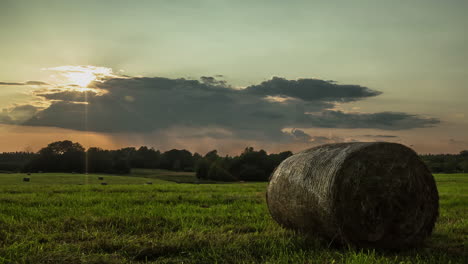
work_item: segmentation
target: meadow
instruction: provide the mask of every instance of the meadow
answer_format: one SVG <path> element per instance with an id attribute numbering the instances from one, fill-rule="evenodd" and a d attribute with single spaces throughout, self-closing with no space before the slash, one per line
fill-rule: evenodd
<path id="1" fill-rule="evenodd" d="M 468 174 L 435 174 L 440 197 L 440 215 L 433 234 L 423 247 L 396 252 L 349 248 L 337 248 L 315 238 L 307 237 L 282 228 L 271 219 L 265 201 L 265 191 L 267 183 L 222 183 L 198 182 L 192 173 L 178 173 L 159 170 L 135 170 L 128 176 L 108 175 L 47 173 L 31 174 L 0 174 L 0 263 L 402 263 L 468 263 Z M 30 177 L 31 182 L 22 182 L 23 177 Z M 100 185 L 104 181 L 109 185 Z"/>

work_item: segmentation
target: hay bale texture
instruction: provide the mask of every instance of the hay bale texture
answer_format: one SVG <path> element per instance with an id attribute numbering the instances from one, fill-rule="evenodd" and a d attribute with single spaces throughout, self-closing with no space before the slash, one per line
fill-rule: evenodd
<path id="1" fill-rule="evenodd" d="M 438 215 L 438 194 L 434 179 L 426 166 L 414 151 L 400 144 L 381 142 L 355 142 L 323 145 L 297 153 L 283 161 L 273 173 L 267 191 L 267 202 L 272 217 L 282 226 L 325 238 L 330 241 L 362 247 L 385 248 L 396 249 L 417 246 L 431 233 Z"/>

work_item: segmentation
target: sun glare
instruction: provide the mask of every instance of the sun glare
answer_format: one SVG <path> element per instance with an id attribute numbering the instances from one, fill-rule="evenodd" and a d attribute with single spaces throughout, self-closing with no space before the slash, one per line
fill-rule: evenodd
<path id="1" fill-rule="evenodd" d="M 88 85 L 92 82 L 106 77 L 114 76 L 111 68 L 91 66 L 58 66 L 60 67 L 45 68 L 42 70 L 53 71 L 58 73 L 50 76 L 56 80 L 56 81 L 63 85 L 77 85 L 82 90 L 86 90 Z"/>
<path id="2" fill-rule="evenodd" d="M 95 75 L 91 72 L 69 72 L 64 74 L 64 76 L 73 84 L 79 85 L 81 87 L 87 87 L 87 85 L 96 79 L 96 75 Z"/>

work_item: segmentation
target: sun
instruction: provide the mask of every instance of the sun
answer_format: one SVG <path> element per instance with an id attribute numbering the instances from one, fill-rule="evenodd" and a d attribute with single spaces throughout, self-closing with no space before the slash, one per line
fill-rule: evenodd
<path id="1" fill-rule="evenodd" d="M 77 85 L 81 88 L 85 88 L 93 81 L 97 78 L 95 74 L 94 75 L 91 71 L 89 72 L 68 72 L 63 74 L 68 80 L 71 84 Z"/>
<path id="2" fill-rule="evenodd" d="M 84 66 L 62 66 L 49 68 L 45 68 L 42 70 L 53 71 L 58 74 L 50 75 L 58 82 L 63 85 L 71 85 L 78 86 L 78 89 L 86 90 L 88 85 L 92 82 L 106 77 L 110 77 L 115 76 L 111 68 L 104 67 L 100 67 L 88 65 Z"/>

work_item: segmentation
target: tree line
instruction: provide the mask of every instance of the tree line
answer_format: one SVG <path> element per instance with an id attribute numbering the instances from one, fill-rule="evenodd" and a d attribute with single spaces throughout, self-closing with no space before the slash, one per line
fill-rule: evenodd
<path id="1" fill-rule="evenodd" d="M 248 147 L 238 156 L 232 157 L 230 156 L 220 157 L 216 150 L 208 152 L 202 159 L 198 160 L 196 167 L 196 176 L 201 179 L 207 179 L 221 181 L 235 181 L 239 180 L 246 181 L 267 181 L 274 170 L 282 161 L 292 155 L 292 151 L 287 151 L 276 154 L 268 154 L 263 150 L 255 151 L 252 147 Z"/>
<path id="2" fill-rule="evenodd" d="M 215 149 L 203 156 L 197 153 L 192 154 L 191 151 L 174 149 L 164 152 L 143 146 L 139 148 L 130 147 L 113 150 L 107 150 L 95 147 L 86 149 L 79 143 L 67 140 L 54 142 L 34 153 L 26 152 L 0 153 L 0 172 L 39 172 L 112 173 L 125 174 L 130 172 L 131 168 L 163 169 L 177 171 L 196 171 L 197 178 L 225 181 L 235 180 L 256 181 L 266 181 L 274 168 L 284 159 L 293 154 L 289 151 L 275 154 L 268 154 L 263 150 L 256 151 L 252 148 L 248 148 L 239 156 L 230 156 L 220 157 Z"/>
<path id="3" fill-rule="evenodd" d="M 158 150 L 144 146 L 137 149 L 133 147 L 122 148 L 115 150 L 107 150 L 96 147 L 90 147 L 87 150 L 79 143 L 66 140 L 54 142 L 34 153 L 17 152 L 0 154 L 0 171 L 43 172 L 108 173 L 116 173 L 125 174 L 130 172 L 131 168 L 141 168 L 164 169 L 178 171 L 194 171 L 195 167 L 196 161 L 202 158 L 198 153 L 193 154 L 186 150 L 180 150 L 174 149 L 162 153 Z"/>
<path id="4" fill-rule="evenodd" d="M 143 146 L 139 148 L 130 147 L 113 150 L 107 150 L 95 147 L 86 149 L 79 143 L 66 140 L 51 143 L 35 153 L 27 152 L 16 152 L 0 153 L 0 172 L 39 172 L 114 173 L 125 174 L 130 172 L 131 168 L 163 169 L 177 171 L 195 171 L 198 178 L 203 179 L 221 181 L 267 181 L 272 172 L 283 160 L 292 155 L 290 151 L 269 154 L 263 150 L 255 150 L 251 147 L 247 147 L 239 156 L 220 156 L 215 149 L 203 155 L 185 150 L 174 149 L 164 152 Z M 447 173 L 468 172 L 468 149 L 457 154 L 435 154 L 419 155 L 433 173 Z"/>
<path id="5" fill-rule="evenodd" d="M 419 155 L 422 159 L 427 165 L 431 172 L 436 173 L 468 173 L 468 150 L 464 150 L 457 154 L 433 154 Z"/>

